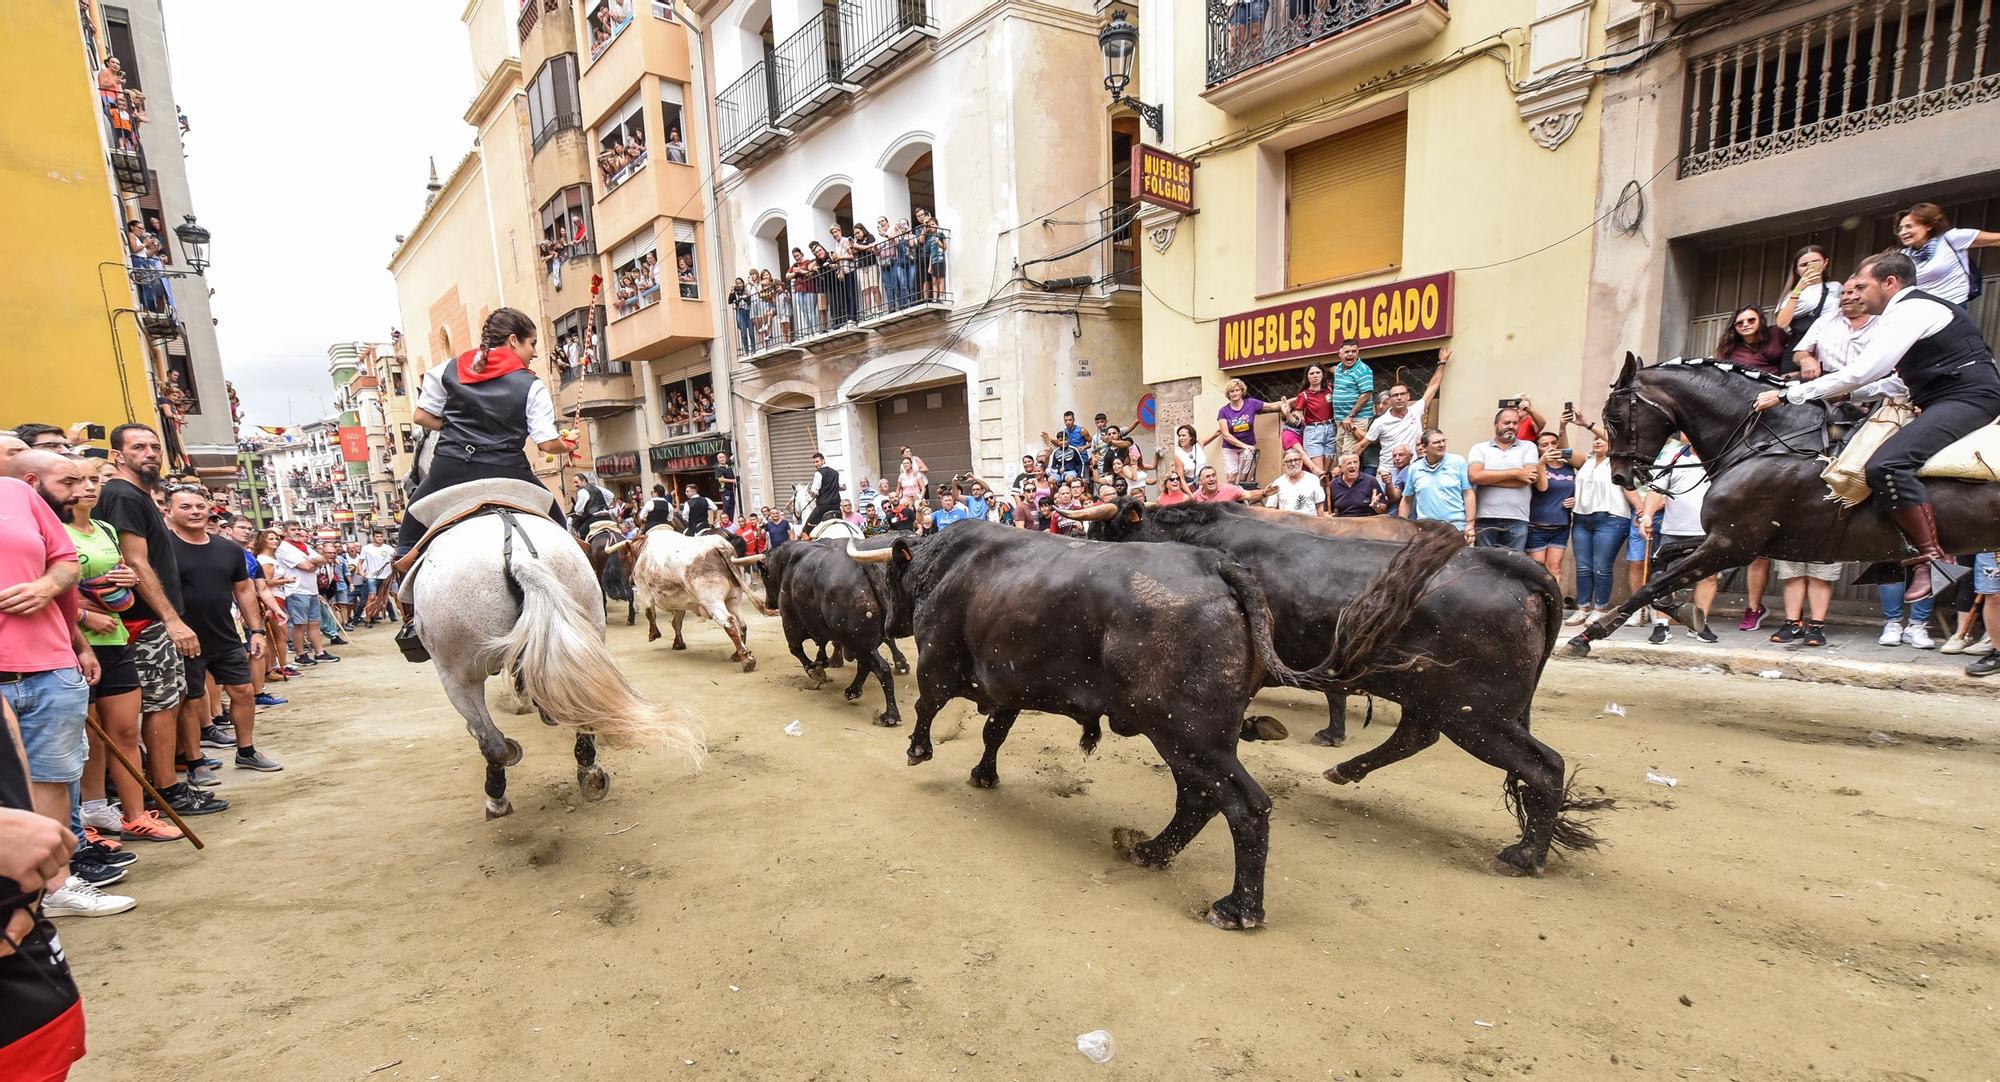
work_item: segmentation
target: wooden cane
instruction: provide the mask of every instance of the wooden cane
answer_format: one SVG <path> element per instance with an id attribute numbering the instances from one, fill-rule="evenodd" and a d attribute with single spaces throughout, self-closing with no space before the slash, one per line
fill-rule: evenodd
<path id="1" fill-rule="evenodd" d="M 134 766 L 108 734 L 95 717 L 86 715 L 87 722 L 100 741 L 117 761 L 142 787 L 144 791 L 182 832 L 185 838 L 198 850 L 205 848 L 204 844 L 192 829 L 171 807 L 142 772 Z"/>

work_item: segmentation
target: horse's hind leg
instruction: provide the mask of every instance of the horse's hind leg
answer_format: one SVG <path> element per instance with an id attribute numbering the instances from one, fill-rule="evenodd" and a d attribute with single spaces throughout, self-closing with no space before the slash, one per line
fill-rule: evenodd
<path id="1" fill-rule="evenodd" d="M 608 772 L 596 763 L 597 751 L 595 738 L 592 734 L 579 732 L 576 737 L 574 750 L 578 768 L 578 783 L 584 799 L 594 802 L 601 800 L 608 794 L 610 779 Z"/>
<path id="2" fill-rule="evenodd" d="M 522 753 L 520 745 L 499 732 L 486 707 L 483 675 L 454 672 L 445 675 L 444 688 L 448 698 L 466 720 L 467 727 L 487 762 L 485 789 L 485 812 L 488 819 L 499 818 L 514 811 L 507 797 L 505 768 L 519 761 Z"/>

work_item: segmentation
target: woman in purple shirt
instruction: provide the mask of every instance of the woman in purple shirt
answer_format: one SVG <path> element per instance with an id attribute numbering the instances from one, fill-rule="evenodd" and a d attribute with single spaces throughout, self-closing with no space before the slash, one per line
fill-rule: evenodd
<path id="1" fill-rule="evenodd" d="M 1205 446 L 1219 439 L 1222 443 L 1225 480 L 1239 482 L 1254 481 L 1256 446 L 1255 419 L 1258 414 L 1276 410 L 1279 406 L 1249 396 L 1243 380 L 1233 378 L 1224 386 L 1228 402 L 1218 410 L 1218 425 L 1216 431 L 1201 443 Z"/>

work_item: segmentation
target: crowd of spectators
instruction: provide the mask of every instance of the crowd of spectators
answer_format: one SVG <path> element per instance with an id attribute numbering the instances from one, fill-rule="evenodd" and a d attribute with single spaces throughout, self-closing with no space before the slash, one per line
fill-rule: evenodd
<path id="1" fill-rule="evenodd" d="M 790 249 L 790 263 L 782 268 L 753 270 L 734 281 L 728 295 L 742 353 L 755 353 L 919 304 L 946 299 L 949 235 L 925 208 L 914 209 L 915 222 L 877 217 L 874 232 L 857 220 L 850 232 L 837 223 L 828 228 L 828 238 Z"/>
<path id="2" fill-rule="evenodd" d="M 618 314 L 628 314 L 650 305 L 658 299 L 660 286 L 657 275 L 657 252 L 648 252 L 625 269 L 618 271 L 614 292 L 614 301 Z"/>

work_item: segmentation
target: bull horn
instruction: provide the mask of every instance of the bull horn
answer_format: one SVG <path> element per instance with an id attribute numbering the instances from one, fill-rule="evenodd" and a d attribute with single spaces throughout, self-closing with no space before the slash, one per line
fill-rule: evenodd
<path id="1" fill-rule="evenodd" d="M 1105 503 L 1075 510 L 1055 509 L 1059 515 L 1078 521 L 1110 521 L 1119 511 L 1118 505 L 1113 503 Z"/>
<path id="2" fill-rule="evenodd" d="M 622 540 L 607 547 L 606 554 L 618 552 L 632 544 L 630 540 Z"/>
<path id="3" fill-rule="evenodd" d="M 730 558 L 730 562 L 735 565 L 740 566 L 750 565 L 760 563 L 765 559 L 765 553 L 752 556 Z"/>
<path id="4" fill-rule="evenodd" d="M 893 556 L 893 550 L 888 548 L 873 550 L 858 550 L 850 540 L 847 549 L 848 556 L 856 562 L 874 564 L 887 564 Z"/>

